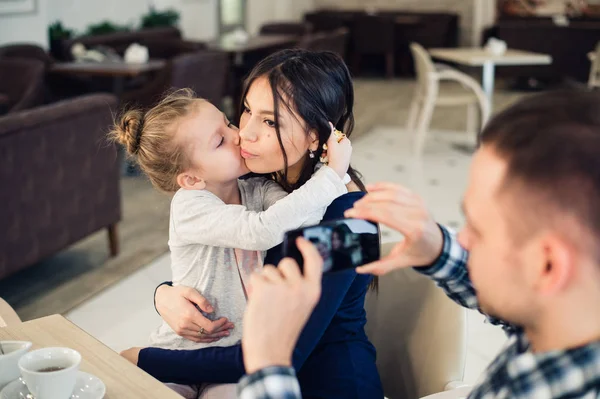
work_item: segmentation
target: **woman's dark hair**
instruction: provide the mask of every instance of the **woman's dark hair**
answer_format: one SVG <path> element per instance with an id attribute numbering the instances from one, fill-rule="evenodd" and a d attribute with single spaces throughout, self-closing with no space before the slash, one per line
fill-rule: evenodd
<path id="1" fill-rule="evenodd" d="M 323 150 L 322 146 L 327 142 L 331 132 L 330 123 L 350 137 L 354 126 L 354 93 L 352 80 L 349 70 L 341 57 L 335 53 L 327 51 L 317 52 L 300 49 L 287 49 L 275 53 L 261 61 L 250 73 L 245 81 L 239 110 L 244 110 L 244 102 L 250 87 L 255 80 L 262 77 L 267 77 L 273 93 L 275 130 L 284 158 L 284 169 L 282 175 L 275 171 L 272 176 L 286 191 L 291 192 L 306 183 L 311 177 Z M 281 102 L 291 113 L 295 112 L 304 121 L 307 131 L 314 129 L 318 134 L 319 144 L 314 158 L 306 157 L 297 182 L 288 183 L 288 163 L 279 128 L 279 106 Z M 347 172 L 355 184 L 365 193 L 366 189 L 361 179 L 361 175 L 350 166 Z M 378 286 L 378 278 L 374 277 L 370 287 L 377 290 Z"/>
<path id="2" fill-rule="evenodd" d="M 262 77 L 267 77 L 273 92 L 275 129 L 284 157 L 284 173 L 273 172 L 273 177 L 286 191 L 291 192 L 306 183 L 310 178 L 322 152 L 322 145 L 327 142 L 331 130 L 329 124 L 330 120 L 337 129 L 342 131 L 350 138 L 354 125 L 353 107 L 354 101 L 354 94 L 351 76 L 347 67 L 341 57 L 332 52 L 316 52 L 299 49 L 287 49 L 275 53 L 261 61 L 250 73 L 245 81 L 240 109 L 244 109 L 244 102 L 250 87 L 255 80 Z M 307 157 L 297 181 L 290 184 L 288 180 L 288 159 L 284 149 L 279 128 L 279 104 L 285 105 L 290 112 L 295 111 L 305 123 L 307 131 L 313 129 L 318 133 L 319 145 L 314 158 Z M 357 171 L 349 167 L 348 174 L 362 191 L 367 191 Z"/>

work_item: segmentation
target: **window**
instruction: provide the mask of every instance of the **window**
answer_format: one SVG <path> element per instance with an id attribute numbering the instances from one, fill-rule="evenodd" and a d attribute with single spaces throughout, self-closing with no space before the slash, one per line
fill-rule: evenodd
<path id="1" fill-rule="evenodd" d="M 238 28 L 245 28 L 246 10 L 246 0 L 219 0 L 219 12 L 220 32 L 221 34 L 233 31 Z"/>

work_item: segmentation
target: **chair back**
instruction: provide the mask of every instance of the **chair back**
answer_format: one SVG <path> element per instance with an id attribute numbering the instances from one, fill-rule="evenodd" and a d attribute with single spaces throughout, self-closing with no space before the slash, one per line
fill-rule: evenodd
<path id="1" fill-rule="evenodd" d="M 302 23 L 288 22 L 275 22 L 273 23 L 268 23 L 261 26 L 260 31 L 260 35 L 287 35 L 302 36 L 311 32 L 312 26 L 306 22 Z"/>
<path id="2" fill-rule="evenodd" d="M 0 92 L 8 96 L 8 112 L 14 112 L 30 108 L 43 103 L 44 95 L 44 85 L 45 65 L 40 61 L 34 59 L 10 58 L 0 58 Z"/>
<path id="3" fill-rule="evenodd" d="M 184 54 L 173 58 L 171 68 L 171 80 L 170 85 L 174 88 L 190 88 L 194 90 L 198 96 L 206 99 L 216 106 L 221 109 L 224 96 L 225 98 L 227 87 L 227 80 L 230 62 L 227 54 L 219 51 L 200 51 L 192 53 Z"/>
<path id="4" fill-rule="evenodd" d="M 341 28 L 330 32 L 320 32 L 304 36 L 298 45 L 298 47 L 314 51 L 331 51 L 336 53 L 345 59 L 346 54 L 349 32 L 347 28 Z"/>
<path id="5" fill-rule="evenodd" d="M 589 73 L 588 86 L 589 88 L 600 87 L 600 41 L 596 46 L 595 50 L 592 54 L 593 58 L 591 61 L 590 74 Z"/>
<path id="6" fill-rule="evenodd" d="M 426 90 L 432 82 L 431 78 L 436 71 L 435 67 L 428 52 L 421 45 L 417 43 L 413 42 L 410 46 L 414 61 L 415 71 L 419 88 L 422 90 Z"/>
<path id="7" fill-rule="evenodd" d="M 14 44 L 2 46 L 0 48 L 0 58 L 14 58 L 31 59 L 41 61 L 46 67 L 50 66 L 53 62 L 52 57 L 41 47 L 35 44 L 22 43 L 24 44 Z"/>
<path id="8" fill-rule="evenodd" d="M 393 399 L 400 398 L 417 398 L 443 391 L 448 383 L 454 381 L 463 381 L 466 356 L 466 310 L 448 298 L 443 291 L 430 279 L 411 269 L 401 269 L 381 277 L 379 281 L 379 289 L 368 293 L 365 305 L 367 316 L 366 332 L 377 350 L 377 364 L 386 397 Z M 395 243 L 382 245 L 382 257 L 389 253 Z"/>
<path id="9" fill-rule="evenodd" d="M 382 15 L 365 15 L 358 15 L 354 22 L 353 30 L 354 46 L 354 50 L 361 54 L 381 54 L 395 51 L 395 25 L 393 20 L 390 16 Z"/>

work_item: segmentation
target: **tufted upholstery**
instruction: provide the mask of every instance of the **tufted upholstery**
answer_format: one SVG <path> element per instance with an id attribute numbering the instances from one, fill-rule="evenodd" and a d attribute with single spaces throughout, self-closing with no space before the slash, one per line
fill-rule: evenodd
<path id="1" fill-rule="evenodd" d="M 96 231 L 116 224 L 121 216 L 119 177 L 115 146 L 106 142 L 106 132 L 112 120 L 111 109 L 116 108 L 116 99 L 113 95 L 95 94 L 16 113 L 0 118 L 0 233 L 0 278 L 7 276 L 61 250 Z"/>

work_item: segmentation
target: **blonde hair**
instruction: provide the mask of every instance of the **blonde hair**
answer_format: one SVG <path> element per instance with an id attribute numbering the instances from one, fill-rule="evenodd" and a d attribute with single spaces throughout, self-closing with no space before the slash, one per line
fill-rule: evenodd
<path id="1" fill-rule="evenodd" d="M 113 128 L 109 133 L 109 137 L 122 145 L 130 156 L 136 158 L 137 162 L 155 187 L 166 192 L 176 192 L 179 188 L 176 179 L 189 165 L 189 161 L 180 143 L 174 139 L 178 123 L 182 118 L 188 116 L 196 107 L 199 102 L 204 100 L 196 97 L 195 93 L 189 89 L 180 89 L 169 94 L 150 110 L 146 112 L 139 109 L 131 109 L 127 110 L 115 120 Z"/>

